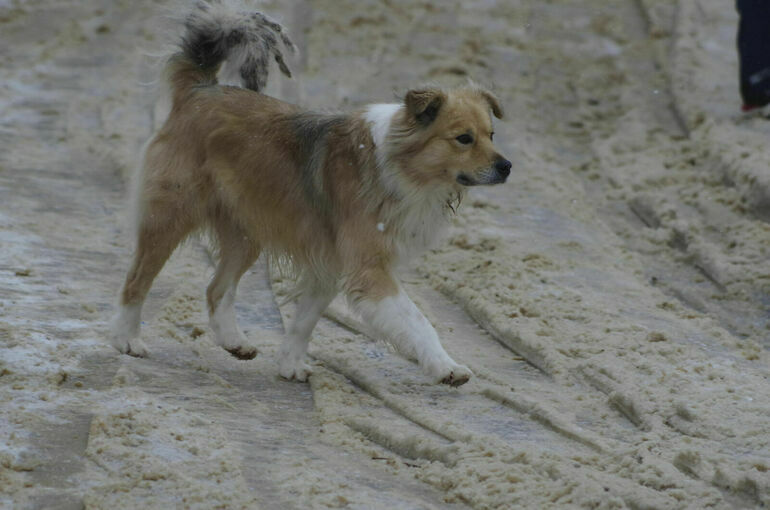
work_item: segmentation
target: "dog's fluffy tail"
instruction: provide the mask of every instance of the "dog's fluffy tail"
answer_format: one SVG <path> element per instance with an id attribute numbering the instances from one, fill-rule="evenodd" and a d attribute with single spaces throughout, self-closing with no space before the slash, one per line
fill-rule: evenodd
<path id="1" fill-rule="evenodd" d="M 217 73 L 224 62 L 224 73 L 237 76 L 244 88 L 259 91 L 266 85 L 271 57 L 275 60 L 283 74 L 291 78 L 291 73 L 279 48 L 279 38 L 286 49 L 294 53 L 295 47 L 281 25 L 261 13 L 244 11 L 234 6 L 232 0 L 202 0 L 197 2 L 193 10 L 184 21 L 185 31 L 179 46 L 181 50 L 172 56 L 167 67 L 167 76 L 175 98 L 182 96 L 196 86 L 217 84 Z"/>

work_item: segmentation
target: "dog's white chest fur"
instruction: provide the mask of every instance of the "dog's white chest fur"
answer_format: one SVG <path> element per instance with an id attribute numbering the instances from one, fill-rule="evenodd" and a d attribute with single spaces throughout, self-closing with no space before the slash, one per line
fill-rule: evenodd
<path id="1" fill-rule="evenodd" d="M 385 224 L 394 228 L 393 237 L 396 244 L 397 257 L 399 261 L 408 261 L 427 249 L 433 246 L 443 232 L 447 224 L 446 211 L 446 198 L 442 196 L 431 195 L 423 193 L 405 198 L 398 210 L 393 210 Z"/>
<path id="2" fill-rule="evenodd" d="M 388 233 L 396 243 L 397 258 L 402 261 L 410 259 L 433 244 L 439 236 L 446 222 L 446 204 L 449 197 L 447 191 L 442 189 L 422 189 L 407 183 L 399 171 L 389 160 L 388 143 L 387 139 L 393 118 L 404 106 L 399 104 L 374 104 L 369 106 L 365 112 L 364 117 L 370 124 L 370 132 L 375 145 L 375 153 L 382 185 L 400 199 L 398 205 L 389 208 L 383 212 L 377 227 L 379 231 Z"/>

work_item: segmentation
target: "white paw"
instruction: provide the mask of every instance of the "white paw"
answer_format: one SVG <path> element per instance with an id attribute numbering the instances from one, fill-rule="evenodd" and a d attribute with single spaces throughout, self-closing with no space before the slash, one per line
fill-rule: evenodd
<path id="1" fill-rule="evenodd" d="M 220 318 L 215 316 L 211 321 L 210 326 L 214 333 L 214 339 L 216 343 L 235 357 L 241 360 L 249 360 L 254 358 L 258 354 L 258 349 L 249 343 L 245 336 L 235 324 L 234 320 L 229 322 L 225 322 Z"/>
<path id="2" fill-rule="evenodd" d="M 436 382 L 453 386 L 460 386 L 466 383 L 471 378 L 473 374 L 470 369 L 463 365 L 460 365 L 450 360 L 440 362 L 436 361 L 426 366 L 425 370 L 429 375 L 433 377 Z"/>
<path id="3" fill-rule="evenodd" d="M 279 365 L 279 375 L 285 379 L 290 380 L 295 380 L 299 382 L 306 382 L 309 376 L 312 375 L 312 368 L 306 362 L 301 359 L 294 360 L 287 357 L 282 359 Z"/>
<path id="4" fill-rule="evenodd" d="M 122 305 L 110 323 L 110 331 L 107 337 L 111 345 L 124 354 L 128 354 L 140 358 L 146 358 L 148 353 L 147 348 L 139 337 L 139 315 L 142 305 Z"/>
<path id="5" fill-rule="evenodd" d="M 119 351 L 122 353 L 137 357 L 143 358 L 148 356 L 149 352 L 145 344 L 139 337 L 127 338 L 125 336 L 110 334 L 109 339 L 110 343 Z"/>
<path id="6" fill-rule="evenodd" d="M 254 358 L 258 353 L 258 349 L 249 343 L 243 334 L 236 328 L 232 328 L 225 332 L 219 332 L 215 330 L 215 342 L 222 347 L 237 359 L 244 360 L 249 360 Z"/>
<path id="7" fill-rule="evenodd" d="M 256 357 L 258 353 L 258 349 L 256 347 L 249 345 L 242 345 L 234 347 L 224 347 L 231 355 L 240 360 L 250 360 Z"/>
<path id="8" fill-rule="evenodd" d="M 110 323 L 108 338 L 110 344 L 122 353 L 131 355 L 137 357 L 147 357 L 148 350 L 144 343 L 139 337 L 139 317 L 140 305 L 121 306 L 119 313 L 114 317 Z"/>
<path id="9" fill-rule="evenodd" d="M 449 370 L 449 372 L 439 381 L 443 384 L 447 384 L 456 387 L 465 384 L 471 377 L 473 375 L 470 369 L 462 365 L 456 365 Z"/>

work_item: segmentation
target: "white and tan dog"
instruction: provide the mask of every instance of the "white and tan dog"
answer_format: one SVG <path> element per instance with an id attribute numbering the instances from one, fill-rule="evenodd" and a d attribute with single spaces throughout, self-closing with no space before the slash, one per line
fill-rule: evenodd
<path id="1" fill-rule="evenodd" d="M 471 377 L 470 369 L 456 363 L 444 350 L 433 327 L 404 292 L 393 273 L 395 265 L 429 246 L 468 186 L 505 182 L 512 164 L 494 149 L 492 115 L 503 117 L 498 100 L 489 91 L 473 86 L 451 90 L 429 87 L 408 91 L 401 103 L 372 105 L 350 114 L 328 114 L 308 111 L 259 93 L 266 83 L 269 60 L 275 60 L 284 74 L 291 76 L 277 45 L 294 48 L 281 26 L 259 13 L 234 12 L 223 2 L 199 2 L 187 21 L 179 52 L 170 59 L 166 69 L 173 99 L 169 118 L 147 146 L 139 194 L 138 238 L 135 257 L 120 296 L 120 310 L 112 323 L 110 342 L 123 353 L 146 356 L 146 348 L 138 336 L 141 306 L 154 279 L 178 244 L 195 231 L 208 230 L 218 245 L 219 264 L 207 292 L 210 321 L 217 343 L 239 358 L 250 359 L 257 353 L 237 327 L 233 304 L 239 279 L 262 252 L 289 260 L 299 276 L 300 291 L 296 317 L 282 345 L 279 372 L 284 378 L 305 381 L 311 372 L 305 358 L 311 331 L 334 296 L 342 290 L 351 305 L 378 334 L 404 352 L 413 352 L 423 370 L 436 381 L 459 386 Z M 216 76 L 222 65 L 239 72 L 244 88 L 218 85 Z"/>

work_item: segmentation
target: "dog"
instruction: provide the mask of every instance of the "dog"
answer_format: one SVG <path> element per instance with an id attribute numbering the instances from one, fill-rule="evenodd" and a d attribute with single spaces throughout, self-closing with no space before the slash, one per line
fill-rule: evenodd
<path id="1" fill-rule="evenodd" d="M 119 311 L 111 324 L 110 341 L 119 351 L 136 356 L 148 355 L 139 335 L 141 306 L 154 279 L 179 243 L 196 231 L 207 231 L 218 248 L 218 265 L 206 293 L 211 328 L 216 342 L 239 359 L 252 359 L 257 353 L 237 327 L 234 304 L 238 280 L 262 253 L 289 261 L 298 279 L 296 316 L 280 348 L 279 375 L 290 380 L 306 381 L 312 371 L 305 358 L 312 329 L 333 298 L 342 291 L 353 309 L 382 338 L 415 357 L 423 371 L 434 381 L 459 387 L 473 375 L 468 368 L 455 362 L 445 351 L 434 328 L 406 294 L 394 274 L 394 267 L 429 247 L 470 186 L 504 183 L 513 165 L 494 148 L 492 117 L 503 118 L 500 102 L 490 91 L 475 85 L 452 89 L 430 86 L 409 90 L 397 104 L 373 104 L 348 114 L 318 113 L 262 94 L 272 59 L 286 76 L 292 76 L 279 47 L 293 51 L 295 47 L 281 25 L 262 14 L 235 11 L 222 1 L 198 2 L 186 20 L 184 35 L 165 69 L 172 99 L 168 119 L 146 146 L 139 192 L 136 251 L 119 297 Z M 223 86 L 216 79 L 223 66 L 240 76 L 242 86 Z"/>

